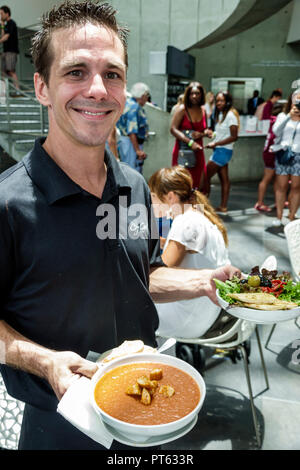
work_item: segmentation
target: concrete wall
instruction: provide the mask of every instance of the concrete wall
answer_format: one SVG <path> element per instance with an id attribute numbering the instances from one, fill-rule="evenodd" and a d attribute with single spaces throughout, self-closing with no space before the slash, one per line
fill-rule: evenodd
<path id="1" fill-rule="evenodd" d="M 237 13 L 253 4 L 253 0 L 189 0 L 185 3 L 181 0 L 109 0 L 118 11 L 118 20 L 128 25 L 131 31 L 129 39 L 129 58 L 128 85 L 129 89 L 136 81 L 144 81 L 150 85 L 153 102 L 163 108 L 167 76 L 164 74 L 152 76 L 149 72 L 149 51 L 166 51 L 168 43 L 182 50 L 190 47 L 229 19 L 234 18 Z M 210 86 L 210 77 L 215 76 L 261 76 L 265 79 L 264 93 L 268 94 L 274 85 L 286 88 L 295 74 L 295 64 L 300 64 L 300 55 L 299 46 L 286 44 L 292 12 L 293 2 L 272 17 L 247 31 L 216 45 L 191 51 L 197 60 L 197 70 L 196 77 L 202 81 L 208 90 Z M 12 16 L 21 28 L 38 22 L 41 14 L 59 2 L 59 0 L 10 0 L 9 4 L 12 11 Z M 19 75 L 27 80 L 33 72 L 28 59 L 19 62 Z M 294 24 L 299 24 L 300 18 Z M 298 5 L 300 0 L 295 0 Z"/>
<path id="2" fill-rule="evenodd" d="M 136 81 L 144 81 L 150 85 L 152 100 L 162 108 L 164 104 L 165 90 L 167 76 L 165 74 L 149 75 L 149 51 L 166 51 L 169 44 L 183 50 L 195 43 L 202 37 L 223 23 L 231 14 L 242 0 L 213 0 L 188 0 L 188 4 L 180 0 L 110 0 L 111 4 L 118 10 L 118 20 L 124 23 L 130 28 L 128 84 L 129 89 Z M 25 27 L 37 23 L 42 14 L 60 1 L 58 0 L 11 0 L 9 4 L 12 11 L 12 16 L 20 27 Z M 18 72 L 21 78 L 26 79 L 32 72 L 29 64 L 20 59 Z"/>
<path id="3" fill-rule="evenodd" d="M 294 0 L 293 9 L 290 28 L 287 40 L 288 43 L 300 42 L 300 30 L 299 26 L 300 10 L 300 0 Z"/>
<path id="4" fill-rule="evenodd" d="M 272 90 L 279 87 L 283 89 L 285 98 L 291 92 L 291 83 L 300 76 L 300 44 L 287 44 L 286 40 L 293 11 L 293 2 L 274 15 L 256 26 L 246 31 L 219 43 L 202 49 L 193 49 L 188 52 L 196 57 L 196 76 L 203 84 L 207 91 L 211 88 L 211 77 L 263 77 L 263 95 L 266 99 Z"/>

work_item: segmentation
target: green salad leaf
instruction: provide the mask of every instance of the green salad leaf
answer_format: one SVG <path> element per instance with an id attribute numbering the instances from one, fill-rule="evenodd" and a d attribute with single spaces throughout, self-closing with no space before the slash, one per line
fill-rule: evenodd
<path id="1" fill-rule="evenodd" d="M 294 283 L 290 280 L 291 281 L 288 281 L 284 288 L 282 293 L 278 296 L 278 299 L 280 299 L 297 303 L 300 305 L 300 283 Z"/>
<path id="2" fill-rule="evenodd" d="M 231 280 L 227 280 L 224 282 L 217 279 L 213 279 L 215 283 L 216 287 L 219 291 L 219 294 L 221 298 L 230 304 L 235 303 L 234 299 L 233 299 L 226 294 L 233 293 L 239 293 L 241 292 L 240 279 L 236 277 L 237 278 L 232 278 Z"/>

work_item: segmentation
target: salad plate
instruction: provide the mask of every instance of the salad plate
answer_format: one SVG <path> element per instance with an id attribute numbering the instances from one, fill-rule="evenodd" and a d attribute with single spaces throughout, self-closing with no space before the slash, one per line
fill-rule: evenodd
<path id="1" fill-rule="evenodd" d="M 300 306 L 294 309 L 286 310 L 259 310 L 251 308 L 236 306 L 227 302 L 220 296 L 219 289 L 217 289 L 217 296 L 220 306 L 230 314 L 238 318 L 254 322 L 258 324 L 272 324 L 293 319 L 297 318 L 300 314 Z"/>
<path id="2" fill-rule="evenodd" d="M 293 282 L 288 272 L 283 272 L 280 276 L 272 259 L 268 265 L 261 268 L 257 266 L 252 269 L 249 275 L 244 275 L 243 280 L 236 277 L 224 282 L 215 279 L 217 299 L 221 307 L 233 316 L 242 319 L 260 324 L 272 324 L 297 318 L 300 314 L 300 283 Z"/>

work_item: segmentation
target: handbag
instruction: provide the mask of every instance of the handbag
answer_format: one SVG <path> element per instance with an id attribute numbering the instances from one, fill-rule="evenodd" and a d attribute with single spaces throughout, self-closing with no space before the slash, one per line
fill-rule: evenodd
<path id="1" fill-rule="evenodd" d="M 180 146 L 178 156 L 178 165 L 187 168 L 193 168 L 197 165 L 197 160 L 195 152 L 189 147 L 187 143 L 183 142 L 180 142 Z M 193 131 L 187 130 L 183 131 L 183 132 L 189 139 L 193 138 L 191 136 Z"/>
<path id="2" fill-rule="evenodd" d="M 298 122 L 295 128 L 290 146 L 285 149 L 280 149 L 280 150 L 276 152 L 276 158 L 279 164 L 287 164 L 295 157 L 296 153 L 293 151 L 292 150 L 292 146 L 296 133 L 298 125 Z"/>
<path id="3" fill-rule="evenodd" d="M 288 149 L 280 149 L 280 150 L 276 152 L 276 158 L 279 164 L 283 164 L 283 165 L 288 163 L 294 158 L 295 154 L 296 153 L 291 150 L 291 147 L 286 148 Z"/>
<path id="4" fill-rule="evenodd" d="M 197 158 L 195 152 L 189 147 L 187 143 L 181 141 L 179 145 L 178 161 L 178 165 L 187 168 L 194 168 L 197 164 Z M 186 112 L 192 128 L 192 130 L 186 130 L 182 131 L 185 135 L 187 137 L 192 140 L 192 135 L 194 131 L 193 124 L 192 120 L 189 114 L 188 110 L 186 110 Z"/>

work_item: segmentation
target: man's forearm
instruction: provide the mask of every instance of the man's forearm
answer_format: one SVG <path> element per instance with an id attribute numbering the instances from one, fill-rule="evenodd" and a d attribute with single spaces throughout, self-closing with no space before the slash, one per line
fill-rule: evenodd
<path id="1" fill-rule="evenodd" d="M 202 296 L 207 295 L 207 291 L 210 285 L 212 270 L 200 270 L 176 268 L 164 267 L 159 267 L 152 271 L 150 275 L 150 293 L 154 301 L 158 303 L 173 302 L 181 300 L 187 300 Z"/>
<path id="2" fill-rule="evenodd" d="M 31 341 L 23 336 L 11 327 L 4 321 L 0 321 L 0 331 L 1 353 L 0 362 L 10 366 L 36 375 L 43 378 L 46 378 L 50 360 L 50 358 L 54 352 Z"/>
<path id="3" fill-rule="evenodd" d="M 213 270 L 209 269 L 189 269 L 162 267 L 153 269 L 150 275 L 150 283 L 149 290 L 154 302 L 161 303 L 192 299 L 203 296 L 207 296 L 214 304 L 219 305 L 216 295 L 216 288 L 213 279 L 215 278 L 224 281 L 230 279 L 234 276 L 241 276 L 240 270 L 232 265 L 226 265 Z"/>
<path id="4" fill-rule="evenodd" d="M 4 34 L 1 36 L 0 43 L 2 43 L 8 40 L 9 36 L 8 34 Z"/>
<path id="5" fill-rule="evenodd" d="M 136 153 L 137 152 L 141 149 L 140 148 L 138 142 L 137 137 L 135 133 L 131 133 L 133 134 L 129 134 L 129 137 Z"/>
<path id="6" fill-rule="evenodd" d="M 71 351 L 56 351 L 46 348 L 31 341 L 20 334 L 12 328 L 4 321 L 0 321 L 0 362 L 10 366 L 38 376 L 47 380 L 51 386 L 59 401 L 72 382 L 75 377 L 85 376 L 91 378 L 98 368 L 96 364 L 86 360 L 77 354 Z"/>

